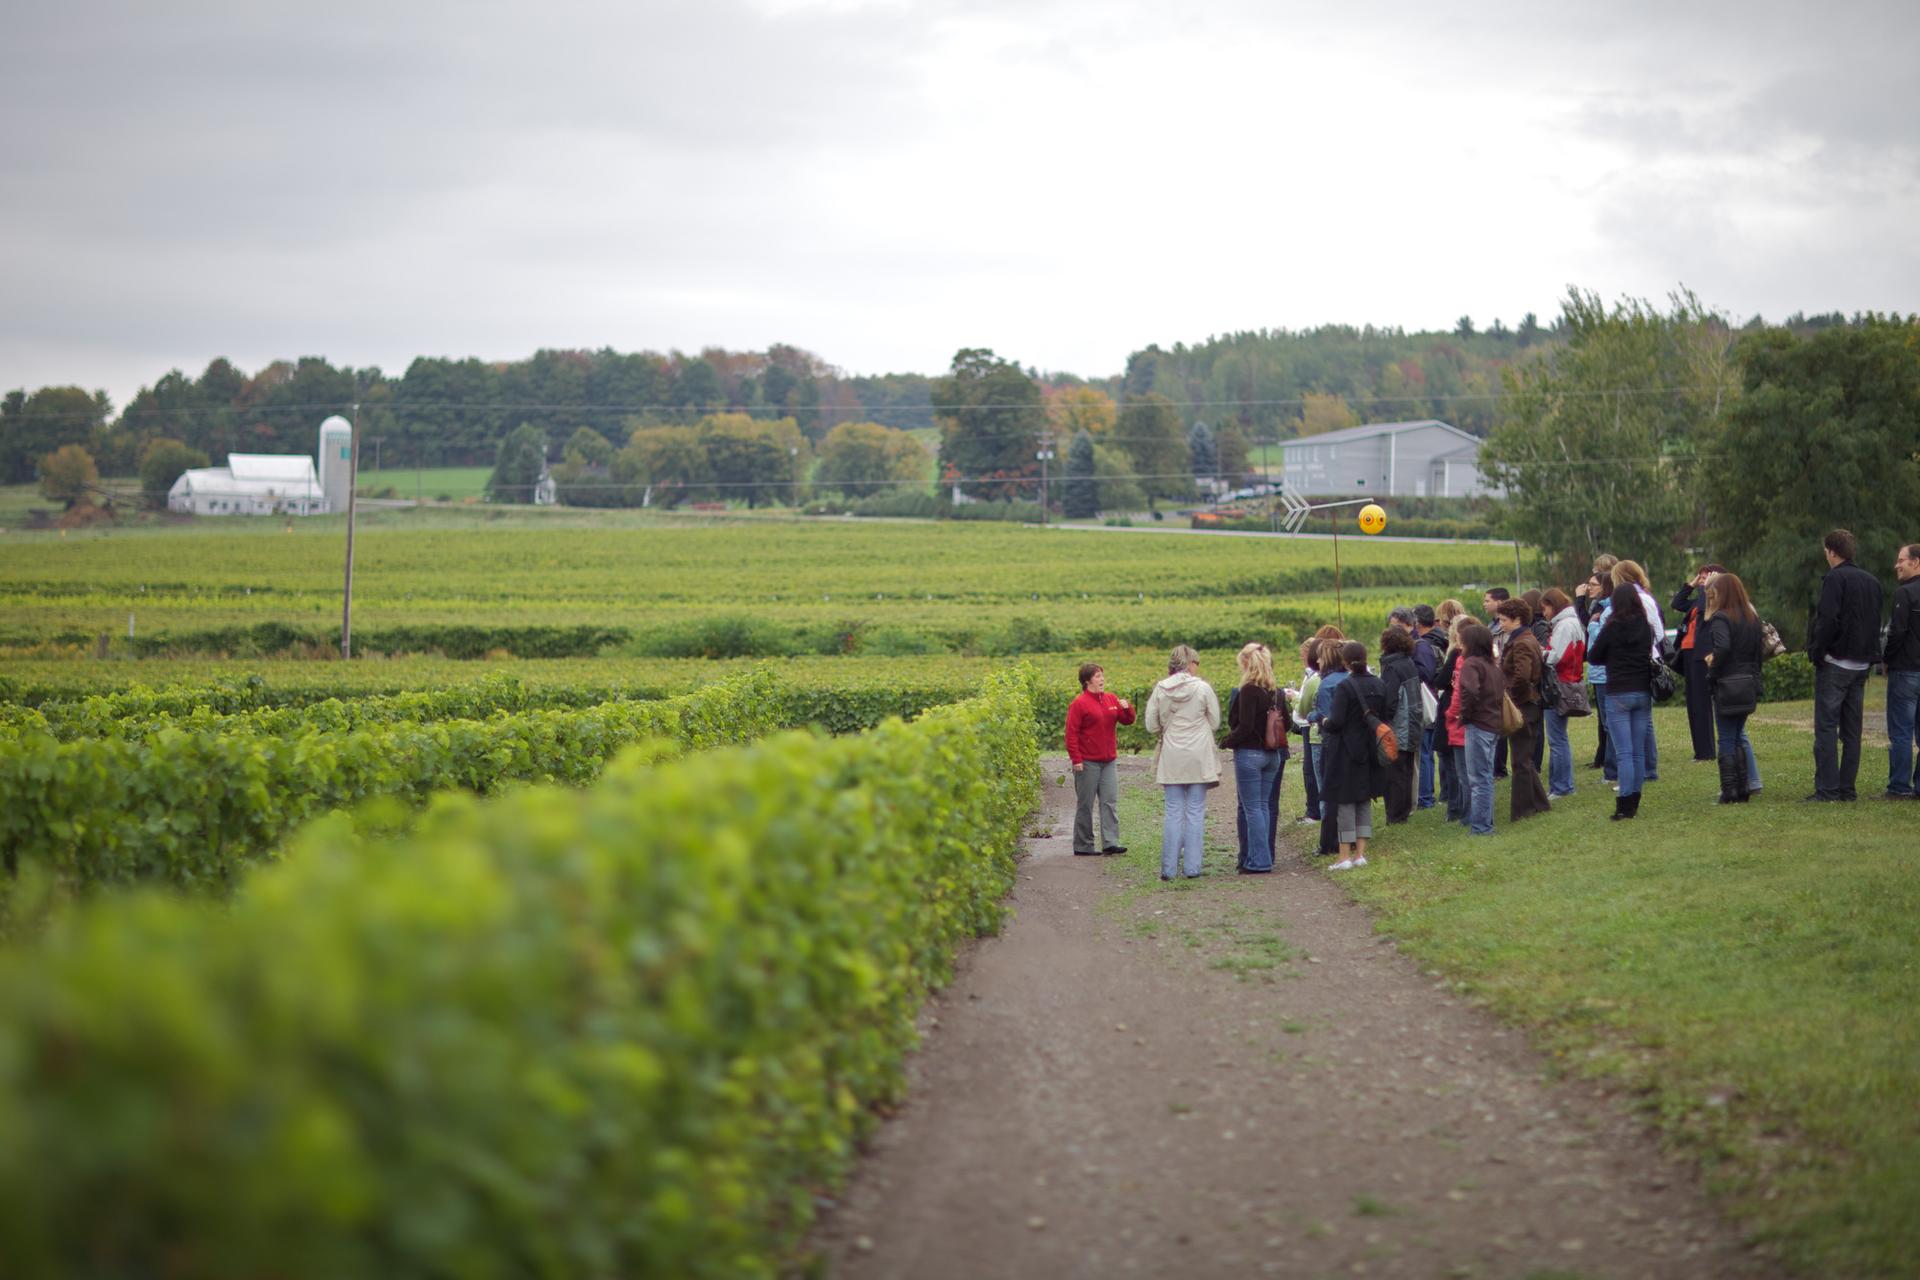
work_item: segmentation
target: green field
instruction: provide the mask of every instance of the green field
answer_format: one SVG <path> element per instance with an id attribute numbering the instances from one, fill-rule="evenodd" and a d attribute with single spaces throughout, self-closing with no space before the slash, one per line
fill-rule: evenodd
<path id="1" fill-rule="evenodd" d="M 1163 672 L 1167 643 L 1201 643 L 1204 675 L 1224 689 L 1244 639 L 1280 644 L 1336 616 L 1330 546 L 1321 542 L 1064 531 L 1025 527 L 445 507 L 369 513 L 359 537 L 355 625 L 363 660 L 326 660 L 339 606 L 341 520 L 150 523 L 100 532 L 0 534 L 0 691 L 13 727 L 59 723 L 62 744 L 20 747 L 22 770 L 69 768 L 123 827 L 99 867 L 123 876 L 185 880 L 201 875 L 192 833 L 225 824 L 215 884 L 227 885 L 235 856 L 273 861 L 289 817 L 263 782 L 324 763 L 341 795 L 383 791 L 434 812 L 435 743 L 483 743 L 489 769 L 462 783 L 473 790 L 546 777 L 581 782 L 598 772 L 590 736 L 633 732 L 579 702 L 710 691 L 721 676 L 765 664 L 781 687 L 775 722 L 822 725 L 853 740 L 883 715 L 957 703 L 1024 659 L 1036 668 L 1019 710 L 1049 736 L 1083 657 L 1105 662 L 1117 689 L 1140 694 Z M 1799 806 L 1810 772 L 1807 704 L 1769 703 L 1753 720 L 1767 790 L 1749 807 L 1715 807 L 1713 768 L 1688 762 L 1680 711 L 1657 712 L 1664 766 L 1635 824 L 1608 823 L 1611 794 L 1590 770 L 1553 814 L 1510 827 L 1502 791 L 1495 838 L 1474 841 L 1428 812 L 1382 835 L 1374 868 L 1343 882 L 1419 960 L 1536 1034 L 1559 1068 L 1616 1083 L 1701 1167 L 1731 1213 L 1812 1275 L 1900 1275 L 1920 1244 L 1920 1079 L 1914 996 L 1920 872 L 1912 815 L 1872 799 L 1853 806 Z M 1341 543 L 1347 630 L 1372 642 L 1389 604 L 1454 595 L 1470 602 L 1513 567 L 1502 548 L 1354 541 Z M 452 707 L 398 726 L 314 703 L 413 694 Z M 15 831 L 58 863 L 63 838 L 25 806 L 9 808 Z M 105 839 L 83 804 L 56 782 L 39 808 Z M 1870 796 L 1885 760 L 1876 681 L 1860 790 Z M 686 805 L 704 757 L 660 772 L 663 804 Z M 200 738 L 172 733 L 176 709 L 205 702 L 225 707 Z M 254 776 L 253 789 L 203 785 L 192 759 Z M 193 691 L 85 707 L 73 699 L 144 686 Z M 1806 668 L 1796 655 L 1768 668 L 1780 690 Z M 411 812 L 381 816 L 364 830 L 414 830 Z M 721 824 L 702 847 L 732 851 L 741 837 Z M 112 635 L 107 662 L 85 657 L 98 632 Z M 353 892 L 335 885 L 332 909 L 351 920 Z M 139 771 L 138 801 L 107 795 Z M 1299 812 L 1298 770 L 1291 770 L 1285 807 Z M 578 656 L 516 660 L 543 645 Z M 130 923 L 110 908 L 100 938 Z M 1282 676 L 1298 674 L 1295 658 L 1277 649 Z M 29 894 L 22 933 L 41 927 Z M 81 884 L 100 868 L 67 867 Z M 232 962 L 255 965 L 251 941 Z"/>
<path id="2" fill-rule="evenodd" d="M 418 468 L 389 467 L 376 471 L 364 469 L 359 473 L 357 491 L 361 496 L 388 496 L 426 501 L 460 501 L 481 496 L 492 470 L 486 467 Z"/>

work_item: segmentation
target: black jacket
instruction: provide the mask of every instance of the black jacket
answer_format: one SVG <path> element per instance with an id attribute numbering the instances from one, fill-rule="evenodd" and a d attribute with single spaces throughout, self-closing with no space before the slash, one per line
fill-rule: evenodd
<path id="1" fill-rule="evenodd" d="M 1413 661 L 1423 680 L 1431 687 L 1436 687 L 1440 669 L 1447 648 L 1444 633 L 1434 630 L 1415 638 Z"/>
<path id="2" fill-rule="evenodd" d="M 1850 561 L 1844 561 L 1826 573 L 1808 644 L 1808 657 L 1817 669 L 1828 656 L 1870 664 L 1881 659 L 1879 635 L 1883 589 L 1877 579 Z"/>
<path id="3" fill-rule="evenodd" d="M 1284 719 L 1288 711 L 1287 701 L 1283 692 L 1268 690 L 1258 686 L 1242 685 L 1233 690 L 1229 696 L 1227 717 L 1228 731 L 1220 745 L 1227 749 L 1265 750 L 1266 711 L 1277 701 Z"/>
<path id="4" fill-rule="evenodd" d="M 1438 714 L 1435 723 L 1443 723 L 1452 698 L 1455 672 L 1465 652 L 1458 645 L 1449 650 L 1442 662 L 1441 673 L 1436 692 Z"/>
<path id="5" fill-rule="evenodd" d="M 1588 661 L 1606 668 L 1606 690 L 1608 694 L 1642 693 L 1651 692 L 1652 676 L 1652 629 L 1645 617 L 1631 617 L 1615 612 L 1603 626 L 1588 653 Z"/>
<path id="6" fill-rule="evenodd" d="M 1371 674 L 1352 677 L 1335 688 L 1328 717 L 1323 722 L 1323 749 L 1326 753 L 1326 777 L 1321 800 L 1337 803 L 1363 803 L 1385 794 L 1386 774 L 1373 755 L 1374 733 L 1364 714 L 1369 711 L 1382 720 L 1390 722 L 1381 679 Z"/>
<path id="7" fill-rule="evenodd" d="M 1905 671 L 1920 670 L 1920 576 L 1899 584 L 1895 591 L 1892 618 L 1883 657 L 1889 671 Z"/>
<path id="8" fill-rule="evenodd" d="M 1421 678 L 1413 659 L 1406 654 L 1395 653 L 1384 656 L 1381 666 L 1381 680 L 1386 711 L 1383 717 L 1390 725 L 1398 714 L 1400 693 L 1402 685 L 1412 685 L 1411 694 L 1416 715 L 1419 709 Z"/>
<path id="9" fill-rule="evenodd" d="M 1698 649 L 1704 656 L 1705 647 L 1703 629 L 1695 628 L 1692 645 L 1687 644 L 1689 625 L 1694 622 L 1693 614 L 1704 611 L 1706 602 L 1704 588 L 1698 588 L 1690 581 L 1681 586 L 1670 602 L 1667 617 L 1673 620 L 1677 630 L 1675 643 L 1677 647 Z"/>
<path id="10" fill-rule="evenodd" d="M 1722 613 L 1708 620 L 1699 633 L 1699 647 L 1713 659 L 1709 669 L 1710 688 L 1724 676 L 1744 672 L 1760 674 L 1764 660 L 1764 640 L 1761 625 L 1756 621 L 1750 622 Z"/>

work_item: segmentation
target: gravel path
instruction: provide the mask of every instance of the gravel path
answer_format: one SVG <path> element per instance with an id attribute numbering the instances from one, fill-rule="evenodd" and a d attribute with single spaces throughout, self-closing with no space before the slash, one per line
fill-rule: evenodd
<path id="1" fill-rule="evenodd" d="M 1014 922 L 965 956 L 956 979 L 922 1014 L 925 1045 L 912 1062 L 910 1099 L 879 1131 L 857 1175 L 813 1241 L 835 1277 L 1353 1276 L 1484 1277 L 1743 1277 L 1775 1274 L 1706 1204 L 1690 1171 L 1666 1159 L 1619 1104 L 1586 1085 L 1551 1081 L 1546 1061 L 1509 1030 L 1399 954 L 1319 867 L 1285 850 L 1273 876 L 1233 876 L 1231 776 L 1210 795 L 1207 876 L 1165 887 L 1157 879 L 1158 831 L 1129 830 L 1134 853 L 1121 860 L 1071 857 L 1072 792 L 1059 759 L 1046 762 L 1043 812 L 1016 885 Z M 1148 762 L 1123 759 L 1123 787 L 1144 784 Z M 1304 845 L 1311 829 L 1288 826 L 1288 839 Z"/>

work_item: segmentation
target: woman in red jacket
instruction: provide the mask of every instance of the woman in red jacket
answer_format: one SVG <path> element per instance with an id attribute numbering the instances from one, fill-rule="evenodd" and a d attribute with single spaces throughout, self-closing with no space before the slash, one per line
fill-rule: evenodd
<path id="1" fill-rule="evenodd" d="M 1117 807 L 1117 746 L 1115 725 L 1134 723 L 1135 713 L 1131 702 L 1106 692 L 1104 668 L 1089 662 L 1078 670 L 1083 692 L 1070 703 L 1065 722 L 1065 742 L 1073 770 L 1077 803 L 1073 836 L 1073 852 L 1078 856 L 1116 855 L 1127 851 L 1119 842 Z M 1098 798 L 1101 830 L 1106 841 L 1103 847 L 1095 847 L 1094 804 Z"/>

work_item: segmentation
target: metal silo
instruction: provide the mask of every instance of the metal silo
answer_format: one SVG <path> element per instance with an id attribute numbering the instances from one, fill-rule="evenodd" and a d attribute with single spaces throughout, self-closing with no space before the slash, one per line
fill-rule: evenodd
<path id="1" fill-rule="evenodd" d="M 352 426 L 345 418 L 336 415 L 327 418 L 320 424 L 318 448 L 318 475 L 327 510 L 336 513 L 346 512 L 350 492 L 352 461 Z"/>

